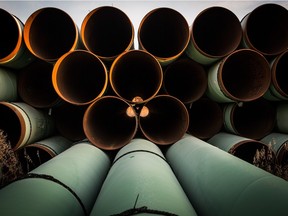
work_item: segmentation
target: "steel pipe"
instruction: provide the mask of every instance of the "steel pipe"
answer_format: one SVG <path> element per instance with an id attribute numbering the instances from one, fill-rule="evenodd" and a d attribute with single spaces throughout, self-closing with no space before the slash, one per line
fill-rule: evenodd
<path id="1" fill-rule="evenodd" d="M 279 132 L 283 133 L 287 133 L 288 135 L 288 103 L 279 103 L 277 104 L 276 113 L 276 128 Z"/>
<path id="2" fill-rule="evenodd" d="M 18 99 L 17 82 L 17 73 L 7 68 L 1 67 L 0 70 L 0 101 L 6 101 L 10 102 L 19 100 Z"/>
<path id="3" fill-rule="evenodd" d="M 155 56 L 159 62 L 163 65 L 167 65 L 172 62 L 176 60 L 185 50 L 188 44 L 190 36 L 189 31 L 189 26 L 185 18 L 177 11 L 170 8 L 163 7 L 154 9 L 146 14 L 142 19 L 139 26 L 138 33 L 138 38 L 139 48 L 145 50 Z"/>

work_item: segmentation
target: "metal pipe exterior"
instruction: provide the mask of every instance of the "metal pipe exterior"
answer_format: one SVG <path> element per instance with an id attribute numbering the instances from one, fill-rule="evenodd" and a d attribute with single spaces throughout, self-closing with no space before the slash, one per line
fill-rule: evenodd
<path id="1" fill-rule="evenodd" d="M 145 50 L 155 56 L 162 66 L 167 65 L 176 60 L 185 50 L 189 42 L 190 35 L 189 30 L 189 26 L 184 16 L 177 11 L 173 9 L 164 7 L 159 7 L 161 8 L 156 8 L 147 13 L 142 19 L 139 26 L 138 33 L 138 38 L 139 48 Z"/>
<path id="2" fill-rule="evenodd" d="M 178 99 L 172 96 L 168 95 L 158 95 L 146 103 L 145 103 L 140 113 L 139 120 L 139 126 L 141 131 L 146 138 L 152 142 L 156 144 L 163 145 L 168 145 L 173 143 L 180 139 L 186 132 L 188 128 L 189 124 L 189 115 L 187 109 L 183 103 Z"/>
<path id="3" fill-rule="evenodd" d="M 274 129 L 276 121 L 276 110 L 275 105 L 268 101 L 262 98 L 256 100 L 244 103 L 243 103 L 242 107 L 235 103 L 228 103 L 224 105 L 223 109 L 224 123 L 224 127 L 227 132 L 233 133 L 237 135 L 249 138 L 258 140 L 269 134 Z"/>
<path id="4" fill-rule="evenodd" d="M 0 67 L 0 101 L 6 101 L 10 102 L 19 100 L 18 99 L 17 82 L 17 74 L 16 72 L 9 69 L 8 68 Z"/>
<path id="5" fill-rule="evenodd" d="M 288 135 L 288 103 L 278 103 L 277 106 L 276 123 L 276 127 L 278 131 L 282 133 L 287 133 Z"/>
<path id="6" fill-rule="evenodd" d="M 288 48 L 288 31 L 287 27 L 288 23 L 288 13 L 287 9 L 282 6 L 278 4 L 271 3 L 261 4 L 245 16 L 241 21 L 243 32 L 243 37 L 242 42 L 245 47 L 253 49 L 257 51 L 266 56 L 273 56 L 278 55 L 283 52 Z"/>
<path id="7" fill-rule="evenodd" d="M 36 141 L 50 136 L 54 133 L 55 127 L 54 120 L 47 114 L 42 110 L 37 109 L 23 102 L 0 102 L 0 118 L 1 120 L 0 124 L 0 128 L 7 134 L 7 139 L 9 140 L 13 150 L 16 150 Z"/>
<path id="8" fill-rule="evenodd" d="M 23 68 L 29 64 L 34 60 L 34 56 L 30 52 L 26 46 L 24 42 L 23 35 L 23 30 L 24 26 L 20 19 L 1 8 L 0 9 L 0 18 L 1 22 L 0 27 L 2 30 L 0 46 L 1 47 L 0 56 L 0 65 L 10 68 L 17 69 Z"/>
<path id="9" fill-rule="evenodd" d="M 211 66 L 208 71 L 208 86 L 206 94 L 211 99 L 221 103 L 226 102 L 245 102 L 255 100 L 263 96 L 268 89 L 270 84 L 271 79 L 271 75 L 270 68 L 269 64 L 265 57 L 256 51 L 249 49 L 238 49 L 220 61 Z"/>
<path id="10" fill-rule="evenodd" d="M 232 215 L 235 216 L 251 215 L 260 216 L 266 216 L 285 213 L 287 209 L 286 204 L 288 197 L 288 183 L 284 180 L 269 173 L 250 164 L 197 138 L 189 135 L 184 137 L 169 148 L 165 155 L 174 172 L 196 211 L 199 215 L 214 216 Z"/>
<path id="11" fill-rule="evenodd" d="M 108 83 L 108 73 L 106 67 L 102 61 L 98 57 L 92 53 L 88 51 L 82 50 L 76 50 L 67 53 L 63 55 L 58 59 L 53 68 L 52 77 L 52 81 L 54 88 L 57 93 L 61 98 L 69 103 L 76 105 L 86 105 L 90 104 L 105 93 Z"/>
<path id="12" fill-rule="evenodd" d="M 86 49 L 90 51 L 96 55 L 105 62 L 110 62 L 114 60 L 117 56 L 126 51 L 133 49 L 134 39 L 134 28 L 132 23 L 129 18 L 124 12 L 119 9 L 115 7 L 109 6 L 101 6 L 103 7 L 98 7 L 89 12 L 84 19 L 81 26 L 81 36 L 84 45 Z"/>
<path id="13" fill-rule="evenodd" d="M 163 85 L 164 91 L 168 94 L 177 98 L 183 102 L 184 104 L 191 103 L 197 100 L 204 95 L 207 87 L 207 74 L 203 67 L 198 63 L 188 58 L 183 58 L 176 60 L 167 67 L 164 71 Z"/>
<path id="14" fill-rule="evenodd" d="M 196 212 L 192 206 L 169 165 L 163 155 L 160 149 L 154 144 L 144 139 L 137 138 L 132 140 L 129 144 L 123 147 L 117 154 L 100 191 L 90 215 L 92 216 L 105 215 L 132 215 L 137 214 L 154 215 L 183 215 L 196 216 Z"/>
<path id="15" fill-rule="evenodd" d="M 129 143 L 135 135 L 137 130 L 138 124 L 138 120 L 135 112 L 133 107 L 128 103 L 124 100 L 118 97 L 114 96 L 103 96 L 95 101 L 89 106 L 85 112 L 83 120 L 83 126 L 84 132 L 86 136 L 91 143 L 99 148 L 107 150 L 115 150 L 120 148 Z"/>
<path id="16" fill-rule="evenodd" d="M 48 62 L 54 63 L 64 54 L 70 51 L 78 49 L 82 47 L 82 43 L 80 35 L 78 28 L 71 17 L 67 13 L 62 10 L 58 8 L 50 7 L 45 7 L 37 10 L 30 15 L 26 21 L 24 27 L 24 39 L 25 43 L 32 54 L 39 58 Z"/>
<path id="17" fill-rule="evenodd" d="M 241 42 L 242 34 L 242 30 L 241 26 L 240 21 L 237 17 L 233 12 L 226 8 L 217 6 L 213 6 L 205 9 L 198 14 L 194 20 L 190 28 L 190 39 L 189 44 L 186 50 L 186 54 L 195 61 L 200 63 L 204 65 L 208 65 L 213 63 L 228 55 L 237 49 Z"/>
<path id="18" fill-rule="evenodd" d="M 110 74 L 109 78 L 111 86 L 116 95 L 124 99 L 130 103 L 143 103 L 151 99 L 156 96 L 160 89 L 162 85 L 163 79 L 163 74 L 162 67 L 154 56 L 145 51 L 139 50 L 130 50 L 118 56 L 114 61 L 110 69 Z"/>

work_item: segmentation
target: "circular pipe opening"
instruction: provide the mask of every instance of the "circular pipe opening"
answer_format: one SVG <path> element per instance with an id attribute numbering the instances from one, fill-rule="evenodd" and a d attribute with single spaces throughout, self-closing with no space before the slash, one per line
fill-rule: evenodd
<path id="1" fill-rule="evenodd" d="M 132 139 L 136 133 L 137 129 L 138 122 L 136 116 L 129 116 L 126 111 L 131 105 L 123 100 L 117 97 L 113 96 L 105 96 L 98 99 L 89 106 L 85 113 L 83 121 L 83 125 L 84 131 L 87 137 L 91 143 L 98 147 L 102 149 L 109 150 L 113 150 L 118 149 L 129 143 Z"/>
<path id="2" fill-rule="evenodd" d="M 81 27 L 81 34 L 85 47 L 90 51 L 102 59 L 111 60 L 116 58 L 120 54 L 125 51 L 129 50 L 133 46 L 134 38 L 134 29 L 132 24 L 130 20 L 125 13 L 115 7 L 105 6 L 104 7 L 100 7 L 93 10 L 85 17 Z"/>
<path id="3" fill-rule="evenodd" d="M 177 60 L 168 66 L 164 72 L 163 86 L 165 91 L 170 95 L 176 97 L 184 103 L 189 103 L 193 102 L 197 100 L 204 94 L 207 87 L 207 76 L 206 72 L 202 66 L 196 62 L 191 59 L 181 59 Z"/>
<path id="4" fill-rule="evenodd" d="M 39 58 L 50 62 L 54 62 L 64 54 L 72 50 L 76 49 L 77 45 L 78 45 L 79 35 L 77 27 L 72 19 L 68 14 L 61 10 L 56 8 L 49 7 L 40 9 L 31 14 L 27 20 L 24 27 L 24 40 L 28 48 L 35 56 Z"/>
<path id="5" fill-rule="evenodd" d="M 225 58 L 221 63 L 219 69 L 218 76 L 218 80 L 220 87 L 226 96 L 233 100 L 238 101 L 251 101 L 261 97 L 268 89 L 270 85 L 271 77 L 270 67 L 268 62 L 262 55 L 255 51 L 248 49 L 241 49 L 234 52 Z"/>
<path id="6" fill-rule="evenodd" d="M 188 128 L 189 122 L 189 115 L 187 110 L 185 106 L 181 101 L 176 98 L 172 96 L 166 95 L 158 95 L 149 101 L 145 104 L 145 108 L 149 111 L 147 115 L 140 115 L 139 121 L 139 125 L 141 130 L 145 137 L 156 144 L 165 145 L 171 144 L 175 142 L 181 138 L 186 132 Z"/>
<path id="7" fill-rule="evenodd" d="M 140 47 L 146 50 L 158 59 L 165 59 L 174 58 L 180 55 L 186 48 L 188 44 L 190 36 L 189 30 L 189 26 L 186 20 L 178 11 L 168 8 L 156 8 L 145 15 L 141 22 L 139 26 L 138 35 L 138 39 Z"/>
<path id="8" fill-rule="evenodd" d="M 147 101 L 154 97 L 157 94 L 161 87 L 163 79 L 163 74 L 161 66 L 157 60 L 150 54 L 144 51 L 136 50 L 132 50 L 118 56 L 111 66 L 110 73 L 110 81 L 112 88 L 117 95 L 122 98 L 132 103 L 142 103 Z"/>
<path id="9" fill-rule="evenodd" d="M 239 20 L 235 14 L 231 11 L 225 8 L 221 7 L 211 7 L 202 11 L 195 19 L 192 25 L 191 32 L 191 39 L 198 51 L 202 52 L 205 56 L 216 57 L 223 57 L 229 54 L 235 50 L 239 45 L 241 41 L 242 37 L 242 31 L 241 24 Z"/>
<path id="10" fill-rule="evenodd" d="M 108 75 L 105 66 L 99 58 L 95 55 L 87 51 L 82 50 L 78 50 L 67 53 L 60 58 L 56 63 L 53 69 L 52 78 L 54 88 L 60 97 L 70 103 L 77 105 L 83 105 L 91 103 L 99 97 L 103 95 L 107 87 L 108 83 Z"/>

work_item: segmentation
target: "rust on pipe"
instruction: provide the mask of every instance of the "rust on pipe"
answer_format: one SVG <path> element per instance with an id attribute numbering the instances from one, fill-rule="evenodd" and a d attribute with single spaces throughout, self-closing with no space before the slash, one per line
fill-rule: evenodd
<path id="1" fill-rule="evenodd" d="M 78 28 L 71 17 L 65 12 L 60 9 L 52 7 L 46 7 L 37 10 L 29 16 L 25 24 L 24 29 L 24 40 L 29 50 L 37 57 L 43 60 L 54 63 L 64 54 L 70 51 L 72 51 L 78 48 L 82 45 L 81 39 Z"/>
<path id="2" fill-rule="evenodd" d="M 241 22 L 243 30 L 243 42 L 244 46 L 252 49 L 256 50 L 266 56 L 278 55 L 284 51 L 288 48 L 288 27 L 287 29 L 288 21 L 288 13 L 287 9 L 280 5 L 272 3 L 267 3 L 259 6 L 249 13 L 243 18 Z"/>
<path id="3" fill-rule="evenodd" d="M 104 64 L 97 56 L 92 53 L 88 51 L 82 50 L 76 50 L 67 53 L 61 56 L 57 61 L 53 68 L 52 77 L 53 86 L 57 93 L 61 98 L 69 103 L 76 105 L 86 105 L 91 103 L 104 94 L 106 90 L 108 83 L 108 73 L 106 68 Z"/>
<path id="4" fill-rule="evenodd" d="M 216 6 L 214 7 L 210 7 L 204 10 L 198 14 L 190 28 L 190 35 L 191 35 L 188 47 L 187 46 L 186 52 L 189 57 L 202 64 L 210 64 L 228 55 L 237 49 L 237 48 L 241 42 L 242 34 L 242 30 L 240 22 L 236 15 L 231 11 L 223 7 Z"/>
<path id="5" fill-rule="evenodd" d="M 34 107 L 39 108 L 49 108 L 55 106 L 61 102 L 60 98 L 54 89 L 52 82 L 52 77 L 53 65 L 47 62 L 40 60 L 36 60 L 20 71 L 19 70 L 17 89 L 18 87 L 18 93 L 21 99 L 28 104 Z"/>
<path id="6" fill-rule="evenodd" d="M 141 111 L 139 119 L 139 124 L 141 131 L 146 138 L 152 142 L 156 144 L 163 145 L 168 145 L 173 143 L 180 139 L 186 132 L 188 128 L 189 124 L 189 115 L 187 110 L 184 104 L 178 99 L 172 96 L 168 95 L 158 95 L 149 101 L 145 103 Z"/>
<path id="7" fill-rule="evenodd" d="M 110 70 L 110 83 L 113 90 L 118 96 L 126 100 L 131 103 L 143 103 L 153 98 L 159 91 L 162 85 L 163 77 L 163 72 L 161 66 L 154 56 L 145 51 L 139 50 L 130 50 L 118 56 L 113 63 Z"/>
<path id="8" fill-rule="evenodd" d="M 189 26 L 185 18 L 177 11 L 171 8 L 161 7 L 162 8 L 157 8 L 151 11 L 144 16 L 140 23 L 138 31 L 138 41 L 140 49 L 143 49 L 147 51 L 157 58 L 161 65 L 166 65 L 177 59 L 185 50 L 188 44 L 190 36 L 189 31 Z"/>
<path id="9" fill-rule="evenodd" d="M 103 7 L 98 7 L 88 13 L 84 19 L 82 23 L 81 30 L 81 35 L 85 48 L 98 56 L 101 60 L 106 61 L 111 61 L 115 59 L 120 54 L 133 48 L 134 40 L 134 28 L 132 23 L 129 18 L 124 12 L 117 8 L 110 6 L 101 6 Z"/>
<path id="10" fill-rule="evenodd" d="M 182 58 L 184 59 L 179 59 L 169 65 L 164 71 L 163 87 L 166 93 L 175 97 L 182 101 L 184 104 L 191 103 L 197 100 L 204 95 L 207 87 L 207 76 L 206 72 L 202 66 L 198 63 L 188 58 Z"/>
<path id="11" fill-rule="evenodd" d="M 136 133 L 138 124 L 138 120 L 135 111 L 133 115 L 131 113 L 133 109 L 131 105 L 127 102 L 119 97 L 113 96 L 104 96 L 99 98 L 91 104 L 90 104 L 85 113 L 83 120 L 83 126 L 85 134 L 88 139 L 91 143 L 99 148 L 107 150 L 113 150 L 118 149 L 129 143 L 132 139 Z"/>
<path id="12" fill-rule="evenodd" d="M 198 100 L 194 102 L 188 107 L 189 117 L 189 122 L 188 133 L 200 139 L 205 140 L 209 139 L 210 138 L 221 130 L 223 125 L 223 113 L 221 108 L 219 104 L 216 102 L 208 98 L 203 97 Z"/>

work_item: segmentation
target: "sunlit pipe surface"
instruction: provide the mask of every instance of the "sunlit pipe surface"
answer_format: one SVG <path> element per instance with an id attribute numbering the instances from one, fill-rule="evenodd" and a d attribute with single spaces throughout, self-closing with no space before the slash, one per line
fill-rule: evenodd
<path id="1" fill-rule="evenodd" d="M 111 86 L 114 92 L 120 97 L 126 100 L 131 103 L 142 103 L 147 101 L 153 98 L 159 91 L 161 87 L 163 79 L 163 72 L 161 66 L 154 56 L 145 51 L 139 50 L 132 50 L 121 54 L 116 58 L 111 67 L 109 77 Z M 138 97 L 141 100 L 137 100 Z"/>
<path id="2" fill-rule="evenodd" d="M 233 12 L 226 8 L 217 6 L 207 8 L 199 13 L 194 20 L 190 28 L 190 39 L 189 44 L 186 50 L 186 54 L 191 58 L 200 63 L 206 65 L 210 64 L 228 55 L 238 48 L 238 47 L 241 42 L 242 34 L 242 30 L 240 22 L 236 15 Z"/>
<path id="3" fill-rule="evenodd" d="M 243 30 L 243 46 L 256 50 L 266 56 L 278 55 L 284 51 L 288 48 L 288 27 L 287 29 L 288 21 L 288 13 L 287 9 L 282 6 L 278 4 L 271 3 L 267 3 L 259 6 L 246 15 L 241 21 L 242 26 Z"/>
<path id="4" fill-rule="evenodd" d="M 275 106 L 271 102 L 261 98 L 256 100 L 244 103 L 241 107 L 235 103 L 225 104 L 223 108 L 224 123 L 224 127 L 228 132 L 232 133 L 249 138 L 254 139 L 260 139 L 269 134 L 274 128 L 276 120 L 276 110 Z"/>
<path id="5" fill-rule="evenodd" d="M 288 197 L 288 184 L 286 181 L 233 156 L 199 139 L 192 136 L 186 136 L 170 147 L 165 155 L 175 174 L 195 209 L 199 215 L 214 216 L 232 215 L 235 216 L 251 215 L 260 216 L 266 216 L 285 213 L 287 209 L 286 204 Z"/>
<path id="6" fill-rule="evenodd" d="M 18 77 L 18 83 L 17 87 L 19 96 L 24 102 L 34 107 L 39 108 L 49 108 L 57 105 L 61 103 L 61 99 L 58 95 L 54 89 L 52 82 L 52 75 L 53 65 L 44 61 L 36 60 L 20 71 L 19 70 Z"/>
<path id="7" fill-rule="evenodd" d="M 20 215 L 29 215 L 34 216 L 38 215 L 47 216 L 51 215 L 60 216 L 80 216 L 89 215 L 108 170 L 110 166 L 110 162 L 109 158 L 104 152 L 92 145 L 85 143 L 80 143 L 73 146 L 30 172 L 28 177 L 14 182 L 0 190 L 0 214 L 13 216 Z"/>
<path id="8" fill-rule="evenodd" d="M 131 142 L 120 150 L 115 157 L 114 162 L 103 184 L 90 216 L 107 215 L 133 215 L 138 213 L 148 215 L 186 215 L 192 216 L 196 214 L 188 199 L 159 148 L 154 144 L 144 139 L 133 139 Z"/>
<path id="9" fill-rule="evenodd" d="M 256 51 L 249 49 L 238 49 L 220 61 L 216 63 L 209 68 L 208 75 L 208 87 L 206 93 L 208 97 L 218 102 L 234 102 L 232 101 L 241 102 L 250 101 L 255 100 L 263 96 L 269 87 L 271 79 L 271 74 L 269 64 L 267 60 L 261 54 Z"/>
<path id="10" fill-rule="evenodd" d="M 105 93 L 108 83 L 108 73 L 106 68 L 103 62 L 95 55 L 90 52 L 83 50 L 75 50 L 67 53 L 61 56 L 57 61 L 53 68 L 52 77 L 52 81 L 54 88 L 57 93 L 61 98 L 69 103 L 76 105 L 86 105 L 90 104 Z"/>
<path id="11" fill-rule="evenodd" d="M 252 164 L 255 155 L 257 150 L 259 150 L 260 151 L 263 147 L 266 151 L 268 147 L 266 144 L 260 141 L 233 134 L 225 132 L 219 132 L 209 139 L 207 142 L 208 143 L 217 147 L 243 160 Z"/>
<path id="12" fill-rule="evenodd" d="M 24 26 L 20 19 L 5 10 L 0 8 L 0 21 L 1 19 L 0 27 L 2 31 L 0 38 L 0 48 L 1 46 L 0 55 L 0 65 L 3 66 L 16 69 L 19 69 L 24 67 L 31 63 L 34 59 L 34 57 L 27 48 L 24 42 L 23 35 L 23 30 Z"/>
<path id="13" fill-rule="evenodd" d="M 1 67 L 0 70 L 0 101 L 9 101 L 9 102 L 18 100 L 17 81 L 17 76 L 18 76 L 16 71 L 13 71 L 7 68 Z"/>
<path id="14" fill-rule="evenodd" d="M 276 126 L 277 130 L 283 133 L 284 133 L 288 134 L 288 103 L 278 103 L 277 106 L 276 122 Z"/>
<path id="15" fill-rule="evenodd" d="M 139 26 L 138 33 L 138 41 L 140 49 L 143 49 L 147 51 L 157 58 L 161 65 L 167 65 L 177 59 L 185 50 L 189 42 L 190 35 L 189 32 L 189 26 L 185 18 L 177 11 L 170 8 L 162 7 L 160 8 L 156 8 L 147 13 L 142 19 Z"/>
<path id="16" fill-rule="evenodd" d="M 182 101 L 185 104 L 194 102 L 204 95 L 207 87 L 207 74 L 203 67 L 198 63 L 192 60 L 193 59 L 184 58 L 182 59 L 178 59 L 174 62 L 169 65 L 164 71 L 163 87 L 166 93 L 175 97 Z"/>
<path id="17" fill-rule="evenodd" d="M 84 45 L 86 49 L 98 56 L 101 60 L 106 61 L 111 61 L 115 59 L 120 54 L 133 48 L 134 38 L 134 28 L 132 23 L 129 18 L 124 12 L 119 9 L 115 7 L 109 6 L 101 6 L 103 7 L 98 7 L 88 13 L 84 19 L 81 26 L 81 36 Z"/>
<path id="18" fill-rule="evenodd" d="M 136 115 L 132 106 L 124 100 L 118 97 L 114 96 L 103 96 L 95 101 L 88 107 L 86 111 L 83 119 L 83 123 L 84 133 L 91 143 L 98 147 L 102 149 L 109 150 L 113 150 L 118 149 L 129 143 L 132 139 L 136 133 L 138 125 L 138 120 Z"/>
<path id="19" fill-rule="evenodd" d="M 80 35 L 78 28 L 71 17 L 67 13 L 62 10 L 58 8 L 50 7 L 45 7 L 37 10 L 29 16 L 24 26 L 24 39 L 25 43 L 32 54 L 41 59 L 49 62 L 54 63 L 64 54 L 68 52 L 82 47 L 82 43 Z"/>
<path id="20" fill-rule="evenodd" d="M 40 139 L 48 137 L 54 133 L 55 126 L 54 125 L 54 120 L 47 114 L 42 110 L 37 109 L 23 102 L 0 102 L 0 127 L 5 133 L 13 149 L 15 150 Z"/>
<path id="21" fill-rule="evenodd" d="M 216 102 L 208 98 L 200 98 L 200 99 L 194 102 L 189 106 L 188 105 L 187 109 L 189 113 L 189 122 L 188 133 L 200 139 L 207 140 L 220 131 L 223 125 L 223 113 L 221 108 L 219 104 Z"/>
<path id="22" fill-rule="evenodd" d="M 139 119 L 139 123 L 140 129 L 143 134 L 146 138 L 154 143 L 161 145 L 166 145 L 171 144 L 180 139 L 184 135 L 188 128 L 189 124 L 189 115 L 187 110 L 184 104 L 178 99 L 172 96 L 168 95 L 158 95 L 146 103 L 145 103 L 140 113 Z"/>

